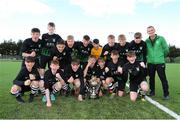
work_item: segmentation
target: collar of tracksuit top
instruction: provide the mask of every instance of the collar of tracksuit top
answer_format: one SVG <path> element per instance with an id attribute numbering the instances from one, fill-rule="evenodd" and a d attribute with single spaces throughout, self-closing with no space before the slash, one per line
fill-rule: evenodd
<path id="1" fill-rule="evenodd" d="M 155 41 L 160 38 L 159 37 L 156 33 L 155 36 L 154 40 L 153 40 L 149 37 L 150 42 L 151 41 L 152 46 L 154 46 Z"/>

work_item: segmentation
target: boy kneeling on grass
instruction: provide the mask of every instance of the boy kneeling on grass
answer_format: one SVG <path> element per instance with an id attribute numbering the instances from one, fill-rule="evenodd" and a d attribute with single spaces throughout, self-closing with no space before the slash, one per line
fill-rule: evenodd
<path id="1" fill-rule="evenodd" d="M 66 83 L 72 85 L 73 85 L 74 91 L 75 91 L 75 95 L 77 96 L 78 101 L 83 101 L 83 97 L 85 93 L 84 90 L 84 84 L 83 71 L 80 66 L 80 61 L 77 59 L 73 59 L 71 63 L 71 65 L 67 66 L 66 70 L 65 68 Z"/>
<path id="2" fill-rule="evenodd" d="M 20 103 L 24 103 L 25 101 L 21 98 L 23 97 L 21 97 L 24 92 L 31 91 L 29 99 L 29 102 L 33 102 L 34 96 L 38 91 L 40 76 L 38 71 L 37 68 L 34 67 L 35 62 L 35 58 L 30 56 L 25 58 L 25 66 L 21 68 L 20 72 L 19 73 L 13 82 L 13 85 L 10 92 L 11 92 L 11 94 L 16 96 L 16 100 Z"/>
<path id="3" fill-rule="evenodd" d="M 107 75 L 107 79 L 106 77 L 105 83 L 108 87 L 108 90 L 111 95 L 110 99 L 111 98 L 115 98 L 113 97 L 117 94 L 115 93 L 118 92 L 118 96 L 121 97 L 123 96 L 124 91 L 125 87 L 125 83 L 123 79 L 122 69 L 123 63 L 123 61 L 119 59 L 119 54 L 117 50 L 112 50 L 111 53 L 111 59 L 107 64 L 105 70 L 105 71 Z"/>
<path id="4" fill-rule="evenodd" d="M 130 50 L 127 54 L 127 59 L 129 62 L 124 65 L 123 68 L 123 73 L 126 77 L 127 76 L 129 75 L 130 85 L 130 98 L 132 102 L 136 101 L 138 94 L 141 94 L 142 96 L 142 100 L 144 100 L 145 93 L 148 91 L 148 85 L 145 78 L 146 77 L 145 70 L 145 64 L 142 62 L 136 61 L 136 56 L 135 52 L 131 51 Z"/>
<path id="5" fill-rule="evenodd" d="M 49 107 L 51 107 L 52 106 L 51 101 L 55 101 L 55 94 L 59 91 L 60 91 L 63 85 L 65 85 L 64 78 L 64 74 L 62 70 L 60 69 L 58 68 L 60 68 L 59 63 L 60 62 L 56 60 L 52 60 L 50 64 L 50 69 L 45 72 L 44 79 L 45 95 L 44 97 L 43 95 L 42 101 L 45 102 L 46 102 L 46 106 Z"/>

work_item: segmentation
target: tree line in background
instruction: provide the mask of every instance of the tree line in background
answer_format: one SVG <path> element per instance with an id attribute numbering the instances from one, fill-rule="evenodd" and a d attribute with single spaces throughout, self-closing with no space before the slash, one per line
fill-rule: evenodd
<path id="1" fill-rule="evenodd" d="M 11 39 L 9 40 L 4 40 L 4 42 L 0 43 L 0 54 L 1 56 L 6 55 L 13 55 L 11 56 L 16 55 L 21 55 L 21 49 L 23 41 L 24 40 L 18 40 L 18 42 L 16 42 Z"/>
<path id="2" fill-rule="evenodd" d="M 11 56 L 21 56 L 21 49 L 23 41 L 24 40 L 19 40 L 16 42 L 11 39 L 9 40 L 5 40 L 1 43 L 0 44 L 0 55 L 2 59 L 3 57 L 4 56 L 8 56 L 6 55 Z M 170 50 L 167 61 L 170 62 L 176 62 L 176 60 L 174 60 L 178 57 L 180 57 L 180 48 L 178 48 L 174 45 L 169 45 L 169 50 Z"/>

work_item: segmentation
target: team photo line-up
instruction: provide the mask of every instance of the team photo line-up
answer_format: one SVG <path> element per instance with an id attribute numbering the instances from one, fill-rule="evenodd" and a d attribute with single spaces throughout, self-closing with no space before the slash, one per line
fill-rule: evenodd
<path id="1" fill-rule="evenodd" d="M 115 42 L 115 36 L 111 34 L 107 38 L 107 44 L 103 46 L 100 45 L 100 41 L 94 38 L 91 42 L 89 35 L 84 35 L 81 41 L 75 41 L 73 35 L 68 35 L 66 40 L 63 40 L 59 35 L 55 33 L 55 25 L 52 21 L 47 24 L 48 32 L 42 35 L 42 39 L 40 39 L 40 30 L 37 28 L 32 28 L 31 33 L 31 38 L 24 40 L 21 49 L 23 60 L 21 69 L 14 80 L 10 91 L 12 95 L 14 95 L 16 99 L 19 103 L 26 103 L 22 98 L 25 92 L 30 91 L 29 102 L 33 102 L 35 96 L 42 94 L 42 101 L 45 102 L 47 107 L 52 107 L 52 101 L 55 101 L 59 94 L 65 96 L 74 95 L 78 101 L 84 101 L 85 98 L 89 98 L 93 99 L 101 97 L 106 94 L 109 94 L 111 99 L 115 96 L 123 97 L 125 93 L 129 93 L 131 101 L 135 101 L 139 95 L 143 101 L 148 91 L 149 96 L 155 96 L 155 73 L 157 72 L 162 84 L 163 92 L 163 100 L 169 100 L 169 88 L 165 70 L 165 58 L 169 51 L 168 46 L 164 37 L 157 35 L 154 26 L 147 26 L 147 33 L 149 36 L 144 42 L 142 39 L 142 35 L 139 31 L 134 34 L 134 38 L 131 42 L 127 42 L 125 34 L 120 34 L 118 37 L 118 43 Z M 129 80 L 129 90 L 125 92 L 125 88 L 128 80 Z M 149 75 L 149 86 L 145 77 Z"/>

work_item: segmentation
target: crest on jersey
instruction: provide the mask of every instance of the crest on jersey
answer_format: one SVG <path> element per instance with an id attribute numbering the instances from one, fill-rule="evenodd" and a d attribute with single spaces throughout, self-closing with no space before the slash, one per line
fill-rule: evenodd
<path id="1" fill-rule="evenodd" d="M 136 67 L 136 70 L 139 71 L 140 71 L 139 67 Z"/>
<path id="2" fill-rule="evenodd" d="M 141 45 L 140 49 L 141 51 L 143 47 Z"/>
<path id="3" fill-rule="evenodd" d="M 105 75 L 105 72 L 101 73 L 104 75 Z"/>

